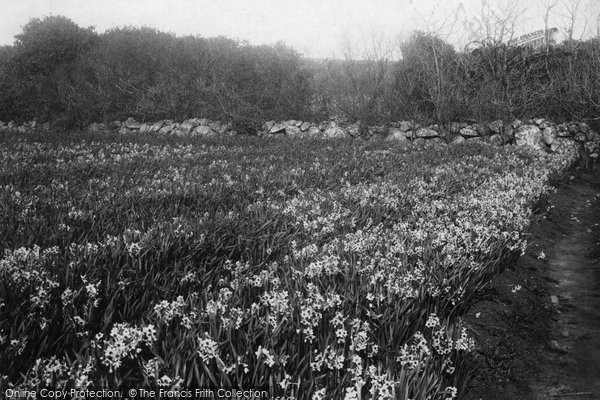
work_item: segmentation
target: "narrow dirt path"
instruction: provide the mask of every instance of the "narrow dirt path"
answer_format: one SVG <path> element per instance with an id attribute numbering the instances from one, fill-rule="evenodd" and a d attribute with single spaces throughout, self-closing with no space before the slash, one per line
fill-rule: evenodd
<path id="1" fill-rule="evenodd" d="M 592 170 L 573 172 L 567 185 L 562 185 L 548 200 L 548 213 L 534 225 L 527 253 L 510 269 L 496 278 L 465 318 L 480 345 L 478 373 L 464 398 L 468 400 L 557 400 L 564 399 L 587 400 L 600 400 L 600 166 Z"/>
<path id="2" fill-rule="evenodd" d="M 565 398 L 588 399 L 600 399 L 600 267 L 598 259 L 600 220 L 598 211 L 600 191 L 600 174 L 597 169 L 594 173 L 585 173 L 577 176 L 563 195 L 554 196 L 551 200 L 555 210 L 561 214 L 564 230 L 555 241 L 544 243 L 544 249 L 548 262 L 548 275 L 552 282 L 548 291 L 552 303 L 556 310 L 555 318 L 551 326 L 547 352 L 543 354 L 537 382 L 530 382 L 534 399 L 556 399 Z"/>

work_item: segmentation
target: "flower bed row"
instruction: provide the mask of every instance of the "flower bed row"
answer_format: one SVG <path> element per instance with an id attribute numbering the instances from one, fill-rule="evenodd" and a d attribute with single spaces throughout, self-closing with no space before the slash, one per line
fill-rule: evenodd
<path id="1" fill-rule="evenodd" d="M 524 147 L 496 147 L 483 143 L 452 145 L 308 140 L 295 147 L 288 141 L 262 141 L 241 137 L 189 140 L 181 144 L 168 138 L 107 136 L 45 140 L 43 136 L 16 139 L 6 134 L 0 146 L 0 204 L 4 210 L 0 232 L 0 248 L 5 252 L 0 264 L 0 384 L 27 390 L 43 386 L 89 388 L 138 386 L 174 388 L 207 386 L 266 388 L 269 392 L 307 398 L 454 399 L 470 374 L 469 353 L 474 343 L 459 320 L 473 296 L 500 267 L 526 247 L 525 235 L 534 206 L 551 188 L 547 181 L 575 161 L 577 153 L 546 154 Z"/>

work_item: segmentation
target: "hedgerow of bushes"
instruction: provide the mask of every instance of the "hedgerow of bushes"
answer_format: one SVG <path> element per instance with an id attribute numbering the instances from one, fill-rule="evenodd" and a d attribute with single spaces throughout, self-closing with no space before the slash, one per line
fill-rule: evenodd
<path id="1" fill-rule="evenodd" d="M 600 45 L 598 40 L 571 41 L 537 50 L 486 40 L 475 43 L 460 52 L 435 35 L 416 32 L 401 44 L 402 59 L 394 62 L 383 55 L 372 56 L 367 60 L 309 60 L 282 44 L 255 46 L 226 38 L 180 37 L 148 28 L 123 27 L 98 34 L 91 28 L 81 28 L 65 17 L 52 16 L 42 19 L 31 19 L 12 46 L 0 47 L 0 121 L 52 121 L 60 125 L 82 126 L 94 122 L 108 122 L 132 117 L 140 121 L 179 120 L 198 116 L 232 122 L 239 133 L 255 133 L 264 121 L 289 119 L 314 120 L 337 116 L 367 125 L 396 120 L 413 119 L 445 125 L 453 121 L 543 117 L 557 121 L 574 120 L 586 122 L 596 129 L 600 128 L 597 117 L 600 111 Z"/>

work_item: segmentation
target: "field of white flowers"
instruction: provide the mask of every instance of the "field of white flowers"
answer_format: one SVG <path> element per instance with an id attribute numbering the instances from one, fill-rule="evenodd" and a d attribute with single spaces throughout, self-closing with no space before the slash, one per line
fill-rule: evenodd
<path id="1" fill-rule="evenodd" d="M 525 249 L 528 225 L 537 204 L 552 189 L 549 182 L 573 163 L 576 155 L 551 155 L 509 146 L 499 148 L 480 143 L 451 146 L 430 144 L 414 145 L 338 140 L 262 140 L 255 138 L 185 139 L 138 137 L 64 135 L 56 137 L 4 133 L 0 142 L 0 387 L 34 388 L 211 387 L 267 388 L 271 393 L 293 395 L 300 399 L 453 399 L 459 397 L 472 370 L 470 352 L 475 344 L 459 319 L 492 275 Z"/>

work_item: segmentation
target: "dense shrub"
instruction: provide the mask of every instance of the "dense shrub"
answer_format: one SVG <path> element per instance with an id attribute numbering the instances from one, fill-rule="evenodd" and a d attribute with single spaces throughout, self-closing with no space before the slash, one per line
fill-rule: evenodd
<path id="1" fill-rule="evenodd" d="M 310 97 L 309 81 L 298 54 L 282 45 L 266 46 L 253 46 L 224 38 L 178 37 L 149 28 L 118 28 L 97 36 L 91 29 L 82 29 L 64 17 L 48 17 L 43 20 L 31 20 L 13 46 L 5 48 L 0 52 L 0 120 L 52 119 L 71 124 L 84 124 L 92 121 L 122 119 L 131 116 L 144 120 L 167 118 L 176 119 L 199 116 L 232 120 L 241 131 L 256 129 L 265 118 L 304 117 Z"/>
<path id="2" fill-rule="evenodd" d="M 0 121 L 36 119 L 76 125 L 134 117 L 139 120 L 180 119 L 197 116 L 231 121 L 238 132 L 253 133 L 268 119 L 324 119 L 330 116 L 338 116 L 367 125 L 409 118 L 441 124 L 466 119 L 489 120 L 543 116 L 556 120 L 582 120 L 597 128 L 600 109 L 600 46 L 598 40 L 571 41 L 539 51 L 507 45 L 497 40 L 482 40 L 459 52 L 438 36 L 417 31 L 400 45 L 402 60 L 391 61 L 389 49 L 366 54 L 363 60 L 352 59 L 319 61 L 302 59 L 298 53 L 282 44 L 255 46 L 225 38 L 178 37 L 149 28 L 118 28 L 99 35 L 91 28 L 81 28 L 67 18 L 53 16 L 31 20 L 17 37 L 14 45 L 0 48 Z"/>
<path id="3" fill-rule="evenodd" d="M 566 42 L 543 51 L 536 51 L 526 48 L 509 47 L 503 44 L 483 44 L 476 49 L 464 55 L 464 64 L 467 75 L 467 96 L 471 99 L 469 107 L 469 117 L 480 119 L 507 118 L 511 117 L 524 118 L 543 115 L 558 120 L 582 120 L 594 125 L 599 109 L 598 95 L 600 87 L 600 51 L 598 40 L 594 39 L 583 42 Z"/>
<path id="4" fill-rule="evenodd" d="M 432 118 L 439 122 L 455 121 L 461 117 L 461 105 L 462 73 L 459 62 L 459 57 L 451 45 L 433 35 L 420 32 L 415 32 L 410 38 L 401 45 L 403 59 L 398 63 L 395 73 L 394 89 L 397 100 L 395 114 L 408 115 L 419 118 Z"/>
<path id="5" fill-rule="evenodd" d="M 70 73 L 70 68 L 73 61 L 86 52 L 93 46 L 97 39 L 95 32 L 90 28 L 81 28 L 68 19 L 60 16 L 50 16 L 43 19 L 32 19 L 25 25 L 21 34 L 16 36 L 14 47 L 4 50 L 0 56 L 0 98 L 0 119 L 12 119 L 21 120 L 34 118 L 49 119 L 61 114 L 66 110 L 59 94 L 59 82 Z"/>
<path id="6" fill-rule="evenodd" d="M 324 117 L 332 115 L 344 116 L 351 121 L 359 121 L 365 124 L 372 125 L 392 118 L 390 112 L 393 108 L 394 97 L 391 92 L 393 88 L 392 84 L 394 63 L 386 58 L 367 60 L 328 60 L 322 63 L 314 63 L 313 84 L 313 111 Z"/>

